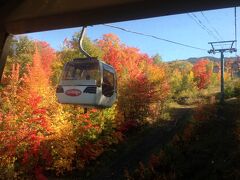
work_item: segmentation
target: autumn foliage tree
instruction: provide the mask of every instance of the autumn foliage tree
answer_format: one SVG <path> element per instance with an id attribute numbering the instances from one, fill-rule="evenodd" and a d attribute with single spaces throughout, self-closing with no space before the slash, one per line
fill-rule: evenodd
<path id="1" fill-rule="evenodd" d="M 51 102 L 55 101 L 53 94 L 49 85 L 49 74 L 50 68 L 43 68 L 44 63 L 44 56 L 47 61 L 46 53 L 45 55 L 40 54 L 38 50 L 38 45 L 36 42 L 32 63 L 26 64 L 26 72 L 20 77 L 20 64 L 13 64 L 12 67 L 11 74 L 6 77 L 8 83 L 2 92 L 1 97 L 4 101 L 1 105 L 3 119 L 1 123 L 2 127 L 1 136 L 1 151 L 6 150 L 9 154 L 3 153 L 3 158 L 10 159 L 17 165 L 21 165 L 15 167 L 15 171 L 24 172 L 31 172 L 35 173 L 36 177 L 41 176 L 41 170 L 49 161 L 50 151 L 46 148 L 44 148 L 44 142 L 51 130 L 50 115 L 49 117 L 48 112 Z M 46 44 L 49 51 L 50 62 L 54 56 L 54 51 Z"/>
<path id="2" fill-rule="evenodd" d="M 64 63 L 82 55 L 78 52 L 78 32 L 69 40 L 65 39 L 63 48 L 57 53 L 45 42 L 32 41 L 26 38 L 13 42 L 17 44 L 16 52 L 11 54 L 8 59 L 7 70 L 4 75 L 4 83 L 0 92 L 1 101 L 0 106 L 0 176 L 6 179 L 22 178 L 29 179 L 45 179 L 44 171 L 51 171 L 58 175 L 76 169 L 84 169 L 89 163 L 97 158 L 110 146 L 124 140 L 124 133 L 130 129 L 151 120 L 159 118 L 169 97 L 170 92 L 182 97 L 194 90 L 196 85 L 200 89 L 206 88 L 211 80 L 211 66 L 207 60 L 201 60 L 192 67 L 192 63 L 173 63 L 169 65 L 161 61 L 159 55 L 152 58 L 136 49 L 123 44 L 117 36 L 112 34 L 105 34 L 101 40 L 93 42 L 87 37 L 84 41 L 84 46 L 92 56 L 96 56 L 114 67 L 117 73 L 118 89 L 118 100 L 111 108 L 98 110 L 94 108 L 85 113 L 82 107 L 74 105 L 63 105 L 58 103 L 55 96 L 55 88 Z"/>
<path id="3" fill-rule="evenodd" d="M 203 89 L 207 87 L 209 85 L 211 76 L 212 74 L 212 67 L 208 65 L 210 65 L 210 64 L 209 60 L 205 59 L 202 59 L 198 61 L 194 64 L 193 68 L 194 76 L 197 82 L 197 86 L 199 89 Z"/>
<path id="4" fill-rule="evenodd" d="M 169 86 L 168 85 L 164 66 L 158 66 L 154 64 L 152 59 L 145 54 L 141 53 L 138 49 L 129 47 L 124 44 L 120 42 L 119 38 L 115 35 L 111 34 L 105 34 L 103 39 L 98 41 L 98 46 L 102 49 L 103 53 L 103 60 L 112 65 L 116 69 L 118 77 L 119 96 L 118 101 L 118 105 L 119 111 L 123 113 L 126 120 L 142 120 L 151 114 L 150 109 L 152 103 L 158 103 L 162 104 L 168 95 Z"/>

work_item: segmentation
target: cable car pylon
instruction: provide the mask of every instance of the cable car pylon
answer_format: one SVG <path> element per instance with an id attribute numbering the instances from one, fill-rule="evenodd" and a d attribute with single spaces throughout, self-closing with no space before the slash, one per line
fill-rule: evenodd
<path id="1" fill-rule="evenodd" d="M 235 52 L 238 50 L 235 48 L 233 48 L 234 43 L 236 43 L 236 40 L 232 40 L 230 41 L 225 41 L 211 42 L 207 43 L 211 45 L 212 49 L 211 48 L 208 52 L 209 54 L 213 53 L 213 54 L 217 53 L 221 53 L 221 89 L 220 87 L 221 91 L 220 103 L 223 104 L 224 102 L 225 95 L 224 90 L 224 53 L 227 52 L 231 52 L 229 53 Z M 215 46 L 223 45 L 227 45 L 225 44 L 229 44 L 230 47 L 226 48 L 224 48 L 216 49 Z"/>

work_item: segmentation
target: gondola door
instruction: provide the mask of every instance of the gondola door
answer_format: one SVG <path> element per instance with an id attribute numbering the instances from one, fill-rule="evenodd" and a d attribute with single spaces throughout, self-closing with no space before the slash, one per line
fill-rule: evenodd
<path id="1" fill-rule="evenodd" d="M 100 104 L 107 107 L 111 107 L 115 100 L 116 100 L 117 94 L 116 77 L 116 73 L 114 69 L 110 66 L 104 63 L 102 65 L 102 89 L 102 95 L 100 100 Z"/>

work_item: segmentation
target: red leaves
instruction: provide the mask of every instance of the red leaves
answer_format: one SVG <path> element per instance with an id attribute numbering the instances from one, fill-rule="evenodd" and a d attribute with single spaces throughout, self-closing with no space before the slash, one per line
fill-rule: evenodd
<path id="1" fill-rule="evenodd" d="M 120 42 L 119 38 L 115 35 L 111 34 L 107 34 L 103 36 L 103 39 L 98 41 L 98 44 L 104 53 L 104 58 L 103 56 L 104 61 L 105 61 L 113 66 L 121 78 L 123 74 L 127 73 L 132 78 L 139 74 L 141 71 L 140 64 L 143 62 L 149 63 L 153 61 L 145 54 L 140 53 L 138 49 L 136 48 L 128 47 Z"/>
<path id="2" fill-rule="evenodd" d="M 212 73 L 212 70 L 208 68 L 209 62 L 208 60 L 204 59 L 197 61 L 193 68 L 194 76 L 197 80 L 197 86 L 199 89 L 203 89 L 207 87 L 210 82 L 210 78 Z"/>
<path id="3" fill-rule="evenodd" d="M 123 133 L 129 132 L 128 131 L 133 129 L 139 126 L 140 125 L 138 121 L 134 120 L 128 120 L 126 121 L 120 126 L 119 131 Z"/>
<path id="4" fill-rule="evenodd" d="M 78 131 L 79 129 L 79 133 L 83 134 L 89 132 L 96 131 L 97 133 L 100 129 L 100 127 L 98 125 L 94 124 L 94 123 L 91 117 L 90 118 L 90 113 L 88 113 L 84 114 L 78 115 L 77 119 L 79 122 L 80 123 L 79 126 Z M 94 110 L 93 110 L 94 112 L 96 111 Z M 92 112 L 91 110 L 90 112 Z"/>
<path id="5" fill-rule="evenodd" d="M 48 177 L 44 176 L 43 171 L 41 167 L 36 167 L 34 171 L 35 171 L 35 174 L 36 180 L 47 180 L 47 178 Z"/>
<path id="6" fill-rule="evenodd" d="M 49 128 L 48 123 L 46 119 L 47 114 L 47 110 L 44 108 L 39 107 L 41 102 L 42 102 L 42 97 L 36 94 L 37 93 L 32 93 L 31 97 L 28 99 L 28 103 L 31 109 L 31 116 L 28 120 L 29 123 L 33 123 L 37 124 L 42 128 L 48 131 L 49 131 Z"/>
<path id="7" fill-rule="evenodd" d="M 54 49 L 50 47 L 51 46 L 47 43 L 42 41 L 37 41 L 39 42 L 36 42 L 37 47 L 38 46 L 40 52 L 41 60 L 41 65 L 43 69 L 46 76 L 47 77 L 49 78 L 52 73 L 52 69 L 51 69 L 53 61 L 56 59 L 56 55 Z"/>
<path id="8" fill-rule="evenodd" d="M 27 163 L 29 160 L 29 155 L 28 151 L 25 151 L 23 156 L 22 163 L 23 165 L 27 164 Z"/>
<path id="9" fill-rule="evenodd" d="M 27 101 L 31 108 L 34 110 L 38 107 L 39 103 L 42 101 L 42 97 L 37 95 L 36 93 L 32 93 L 29 98 L 28 101 Z"/>
<path id="10" fill-rule="evenodd" d="M 46 109 L 42 108 L 38 108 L 40 109 L 35 109 L 33 112 L 33 114 L 40 114 L 45 115 L 46 113 Z"/>

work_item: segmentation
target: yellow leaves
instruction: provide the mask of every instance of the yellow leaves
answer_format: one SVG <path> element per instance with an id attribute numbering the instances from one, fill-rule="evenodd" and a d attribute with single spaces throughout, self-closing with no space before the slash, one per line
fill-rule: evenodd
<path id="1" fill-rule="evenodd" d="M 150 79 L 152 83 L 153 82 L 160 82 L 168 80 L 166 79 L 166 75 L 164 67 L 162 67 L 154 65 L 148 65 L 146 70 L 147 76 L 148 74 L 148 79 Z"/>
<path id="2" fill-rule="evenodd" d="M 189 76 L 189 81 L 194 79 L 194 75 L 193 71 L 190 71 L 189 75 L 188 78 Z"/>
<path id="3" fill-rule="evenodd" d="M 16 179 L 17 175 L 17 174 L 14 170 L 14 164 L 17 159 L 13 157 L 1 156 L 0 157 L 0 178 L 6 177 L 4 178 L 7 179 Z"/>
<path id="4" fill-rule="evenodd" d="M 64 173 L 64 171 L 71 171 L 73 170 L 72 163 L 72 159 L 69 159 L 64 157 L 64 159 L 60 158 L 60 159 L 54 161 L 54 168 L 56 168 L 56 174 L 59 175 Z"/>
<path id="5" fill-rule="evenodd" d="M 73 167 L 72 163 L 74 159 L 76 152 L 76 148 L 78 144 L 77 145 L 76 137 L 74 137 L 73 130 L 72 132 L 73 127 L 72 123 L 68 121 L 61 118 L 61 115 L 59 119 L 58 118 L 54 119 L 56 121 L 52 123 L 52 134 L 48 137 L 47 141 L 51 144 L 52 154 L 54 160 L 53 164 L 53 168 L 56 169 L 58 175 L 66 171 L 71 171 Z"/>

